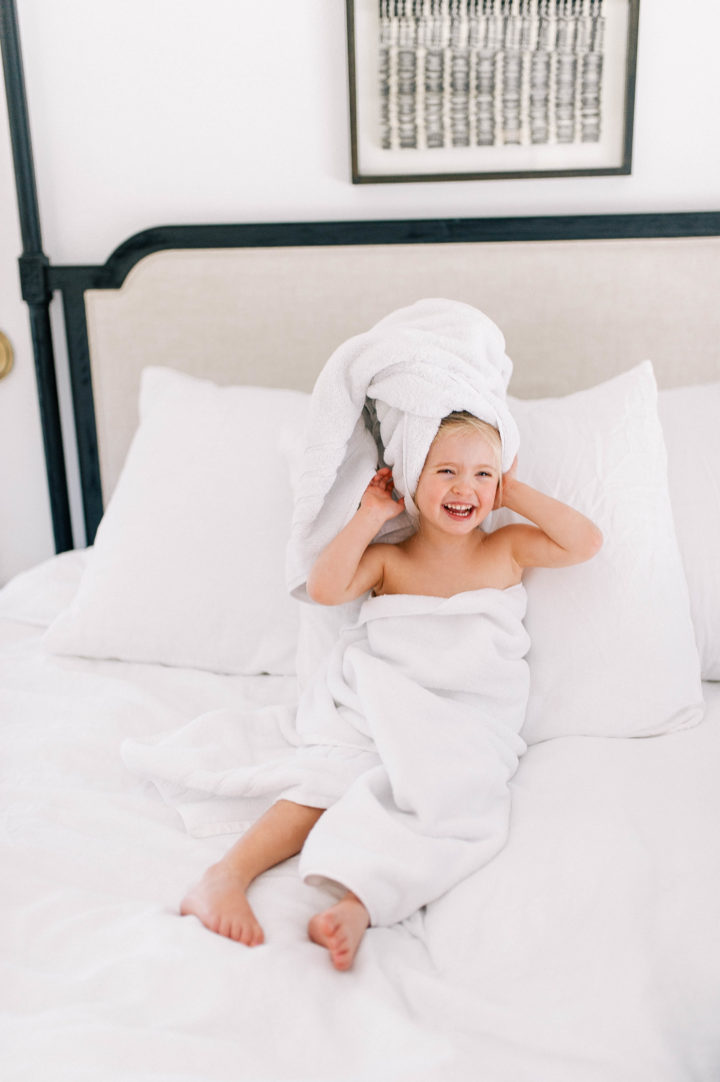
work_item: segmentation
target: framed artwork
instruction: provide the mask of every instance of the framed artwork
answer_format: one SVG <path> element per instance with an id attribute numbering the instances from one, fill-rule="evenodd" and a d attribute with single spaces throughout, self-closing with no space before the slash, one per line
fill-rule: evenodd
<path id="1" fill-rule="evenodd" d="M 639 0 L 347 0 L 353 183 L 367 183 L 630 174 L 631 160 Z"/>

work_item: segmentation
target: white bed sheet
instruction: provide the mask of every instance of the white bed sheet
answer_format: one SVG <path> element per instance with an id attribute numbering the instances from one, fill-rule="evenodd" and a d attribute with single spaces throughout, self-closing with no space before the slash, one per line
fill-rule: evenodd
<path id="1" fill-rule="evenodd" d="M 515 776 L 511 841 L 491 864 L 419 915 L 391 929 L 370 929 L 351 972 L 335 973 L 324 951 L 306 939 L 307 920 L 328 898 L 299 881 L 295 859 L 266 874 L 252 887 L 252 899 L 266 932 L 266 945 L 251 949 L 213 935 L 176 911 L 183 889 L 229 846 L 230 838 L 191 839 L 154 787 L 128 773 L 118 752 L 123 739 L 169 730 L 214 707 L 294 701 L 291 678 L 216 677 L 208 673 L 49 656 L 40 643 L 43 625 L 70 595 L 82 560 L 77 554 L 54 560 L 0 593 L 1 853 L 0 1077 L 6 1082 L 83 1080 L 145 1082 L 311 1082 L 376 1082 L 718 1082 L 720 1065 L 720 685 L 706 685 L 707 719 L 693 730 L 640 740 L 564 738 L 531 747 Z"/>

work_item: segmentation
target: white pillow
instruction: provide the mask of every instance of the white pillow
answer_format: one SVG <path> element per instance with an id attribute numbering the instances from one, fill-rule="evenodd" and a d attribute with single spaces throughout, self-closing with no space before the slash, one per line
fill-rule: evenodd
<path id="1" fill-rule="evenodd" d="M 720 381 L 715 383 L 662 390 L 659 394 L 659 409 L 668 455 L 668 480 L 678 539 L 688 583 L 693 621 L 701 661 L 702 677 L 707 680 L 720 680 Z"/>
<path id="2" fill-rule="evenodd" d="M 654 735 L 695 724 L 702 716 L 702 690 L 688 592 L 675 533 L 667 482 L 666 453 L 657 408 L 657 389 L 650 361 L 614 379 L 564 398 L 509 402 L 522 436 L 518 470 L 519 478 L 583 511 L 604 530 L 604 546 L 598 555 L 587 563 L 564 569 L 532 569 L 524 575 L 528 594 L 527 626 L 532 642 L 530 654 L 531 692 L 523 736 L 529 744 L 564 735 L 636 737 Z"/>
<path id="3" fill-rule="evenodd" d="M 300 392 L 249 387 L 221 387 L 169 369 L 149 368 L 143 372 L 140 397 L 140 423 L 121 475 L 101 523 L 75 602 L 51 624 L 44 641 L 55 652 L 246 674 L 294 672 L 299 603 L 290 598 L 285 587 L 285 552 L 292 510 L 288 457 L 302 430 L 308 397 Z"/>

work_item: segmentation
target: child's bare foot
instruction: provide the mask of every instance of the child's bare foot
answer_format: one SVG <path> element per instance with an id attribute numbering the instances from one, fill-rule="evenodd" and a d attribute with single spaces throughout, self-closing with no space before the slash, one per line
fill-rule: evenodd
<path id="1" fill-rule="evenodd" d="M 313 917 L 308 928 L 310 939 L 329 950 L 332 963 L 337 970 L 346 970 L 351 967 L 362 938 L 370 923 L 370 918 L 367 910 L 358 897 L 349 891 L 341 900 L 329 909 Z"/>
<path id="2" fill-rule="evenodd" d="M 247 900 L 245 882 L 235 873 L 221 862 L 208 868 L 200 881 L 190 889 L 181 902 L 180 915 L 194 915 L 210 930 L 248 946 L 254 946 L 264 943 L 264 934 Z"/>

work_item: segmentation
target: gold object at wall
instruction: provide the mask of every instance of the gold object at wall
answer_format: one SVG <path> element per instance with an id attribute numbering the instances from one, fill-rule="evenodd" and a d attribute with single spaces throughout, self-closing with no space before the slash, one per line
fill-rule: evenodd
<path id="1" fill-rule="evenodd" d="M 4 378 L 12 370 L 14 355 L 12 345 L 7 337 L 4 333 L 0 332 L 0 379 Z"/>

